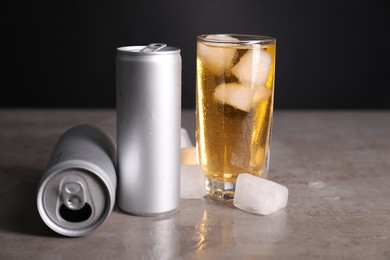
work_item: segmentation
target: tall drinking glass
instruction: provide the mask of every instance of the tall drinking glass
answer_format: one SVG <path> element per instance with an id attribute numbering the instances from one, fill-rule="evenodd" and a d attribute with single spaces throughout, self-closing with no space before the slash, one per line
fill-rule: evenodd
<path id="1" fill-rule="evenodd" d="M 265 36 L 230 34 L 211 34 L 197 36 L 197 84 L 196 93 L 197 145 L 199 161 L 206 174 L 206 188 L 209 197 L 221 201 L 229 201 L 234 198 L 235 184 L 237 178 L 240 173 L 250 173 L 259 177 L 268 178 L 269 156 L 269 149 L 273 111 L 276 43 L 274 38 Z"/>

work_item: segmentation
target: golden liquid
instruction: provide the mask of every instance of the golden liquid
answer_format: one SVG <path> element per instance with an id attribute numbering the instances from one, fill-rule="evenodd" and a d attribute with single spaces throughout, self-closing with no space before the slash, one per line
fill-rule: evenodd
<path id="1" fill-rule="evenodd" d="M 264 46 L 264 50 L 271 55 L 271 63 L 265 87 L 270 90 L 270 95 L 248 111 L 244 111 L 225 103 L 217 102 L 214 97 L 215 89 L 222 83 L 227 83 L 238 82 L 238 79 L 231 73 L 229 67 L 216 76 L 215 71 L 208 69 L 207 59 L 205 61 L 199 53 L 200 44 L 204 44 L 198 42 L 197 71 L 197 98 L 196 102 L 197 124 L 197 142 L 200 164 L 203 168 L 207 177 L 222 182 L 235 182 L 239 173 L 250 173 L 258 176 L 261 174 L 266 176 L 268 170 L 266 160 L 270 137 L 273 108 L 273 102 L 276 44 Z M 231 46 L 208 46 L 208 48 L 236 48 L 232 64 L 232 66 L 240 60 L 240 59 L 248 50 L 241 46 L 237 47 Z"/>

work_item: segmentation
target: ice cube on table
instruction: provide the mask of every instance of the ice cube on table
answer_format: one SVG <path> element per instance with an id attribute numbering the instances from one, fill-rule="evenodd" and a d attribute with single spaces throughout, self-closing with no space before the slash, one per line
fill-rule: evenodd
<path id="1" fill-rule="evenodd" d="M 237 178 L 234 198 L 233 205 L 240 209 L 251 213 L 264 215 L 268 215 L 273 213 L 285 207 L 286 207 L 288 199 L 288 189 L 284 186 L 275 182 L 258 177 L 252 175 L 247 173 L 242 173 Z"/>
<path id="2" fill-rule="evenodd" d="M 238 63 L 231 68 L 232 74 L 236 76 L 241 83 L 247 84 L 253 87 L 265 86 L 268 79 L 269 72 L 272 60 L 271 54 L 267 53 L 265 50 L 258 48 L 254 49 L 249 49 L 240 59 Z"/>
<path id="3" fill-rule="evenodd" d="M 186 129 L 185 128 L 181 128 L 181 148 L 188 147 L 192 147 L 193 145 L 188 133 Z"/>
<path id="4" fill-rule="evenodd" d="M 206 195 L 205 182 L 205 175 L 203 170 L 201 166 L 197 165 L 181 165 L 180 196 L 183 199 L 198 199 L 203 197 Z"/>
<path id="5" fill-rule="evenodd" d="M 186 148 L 181 148 L 181 164 L 188 165 L 196 165 L 197 163 L 197 156 L 196 147 L 184 147 Z"/>
<path id="6" fill-rule="evenodd" d="M 213 74 L 218 75 L 224 72 L 224 71 L 232 66 L 232 62 L 236 51 L 235 49 L 222 47 L 216 44 L 210 43 L 205 44 L 205 43 L 198 42 L 197 51 L 198 55 L 205 64 L 208 70 L 210 70 Z M 223 35 L 210 35 L 206 37 L 206 39 L 215 40 L 222 40 L 228 42 L 233 42 L 238 41 L 238 39 L 231 37 Z"/>

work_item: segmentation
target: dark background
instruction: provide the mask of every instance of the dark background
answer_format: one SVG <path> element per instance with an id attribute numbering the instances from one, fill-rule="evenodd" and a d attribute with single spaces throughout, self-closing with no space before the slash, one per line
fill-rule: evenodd
<path id="1" fill-rule="evenodd" d="M 196 68 L 195 39 L 197 35 L 207 33 L 237 33 L 269 35 L 277 38 L 277 55 L 275 101 L 275 108 L 312 109 L 390 109 L 389 79 L 390 75 L 389 7 L 385 0 L 359 1 L 320 1 L 204 0 L 188 1 L 184 0 L 146 1 L 71 1 L 53 1 L 46 3 L 38 1 L 10 1 L 3 3 L 1 21 L 2 69 L 0 107 L 55 108 L 115 108 L 115 56 L 117 47 L 128 45 L 143 45 L 153 42 L 164 42 L 180 48 L 183 61 L 183 77 L 182 102 L 183 108 L 195 108 L 195 78 Z"/>

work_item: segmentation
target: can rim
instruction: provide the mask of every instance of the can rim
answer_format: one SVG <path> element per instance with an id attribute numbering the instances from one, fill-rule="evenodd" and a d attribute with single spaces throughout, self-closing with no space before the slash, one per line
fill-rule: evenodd
<path id="1" fill-rule="evenodd" d="M 107 196 L 107 207 L 104 212 L 94 224 L 90 226 L 80 229 L 69 229 L 62 226 L 48 216 L 45 209 L 44 205 L 43 196 L 47 185 L 55 175 L 64 171 L 68 171 L 70 168 L 65 165 L 63 162 L 57 165 L 48 169 L 46 172 L 51 172 L 48 176 L 40 182 L 38 191 L 37 192 L 37 205 L 38 211 L 42 219 L 48 227 L 59 234 L 71 237 L 77 237 L 84 236 L 94 231 L 99 227 L 106 222 L 114 206 L 115 202 L 115 193 L 110 192 L 110 187 L 102 177 L 97 173 L 98 169 L 87 167 L 81 164 L 77 165 L 76 163 L 72 168 L 87 172 L 96 178 L 102 185 L 105 189 L 105 196 Z M 75 160 L 72 162 L 76 162 L 79 160 Z"/>
<path id="2" fill-rule="evenodd" d="M 138 55 L 142 56 L 147 55 L 160 55 L 175 54 L 180 53 L 180 48 L 175 47 L 171 46 L 167 46 L 163 48 L 158 51 L 154 52 L 140 52 L 146 47 L 148 47 L 145 45 L 143 46 L 126 46 L 118 47 L 117 50 L 118 53 L 121 53 L 133 55 Z"/>

